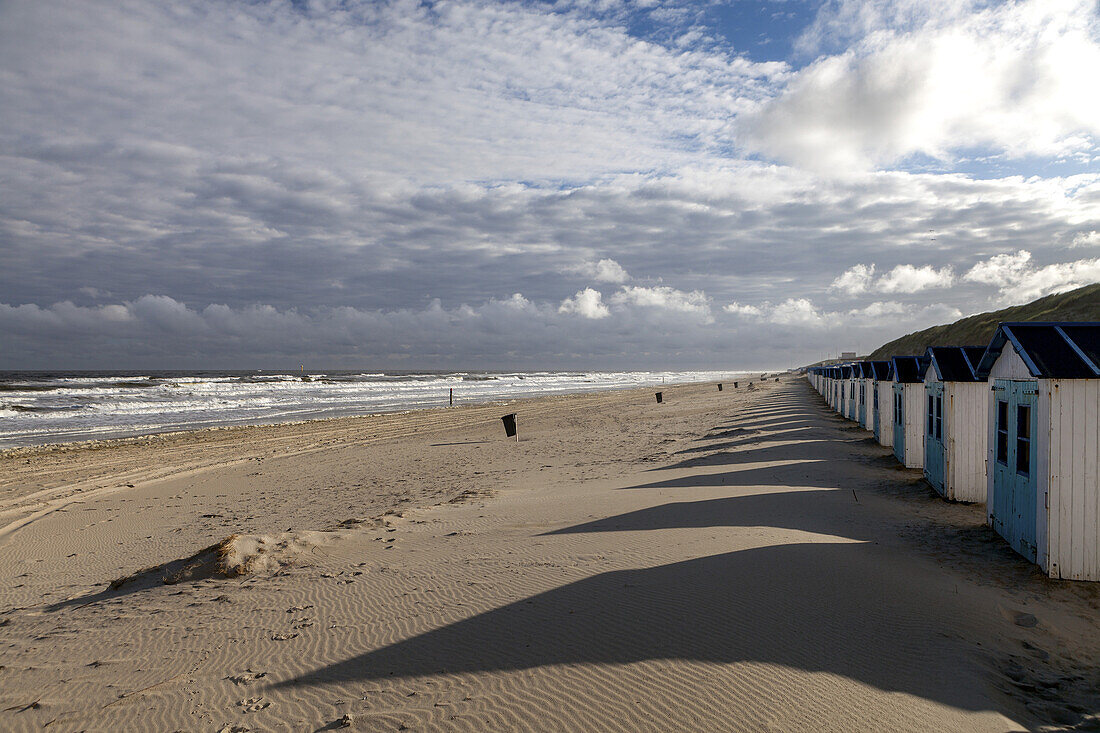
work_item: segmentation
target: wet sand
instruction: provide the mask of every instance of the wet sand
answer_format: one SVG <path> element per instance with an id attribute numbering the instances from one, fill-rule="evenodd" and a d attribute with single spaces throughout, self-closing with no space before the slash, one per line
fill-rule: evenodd
<path id="1" fill-rule="evenodd" d="M 223 429 L 63 448 L 7 451 L 0 458 L 0 728 L 16 730 L 315 730 L 341 727 L 368 730 L 1013 730 L 1096 725 L 1100 699 L 1100 594 L 1095 585 L 1047 580 L 984 527 L 984 507 L 947 504 L 859 429 L 829 412 L 804 380 L 786 378 L 747 389 L 696 384 L 665 388 L 661 406 L 646 389 L 280 426 Z M 208 563 L 179 576 L 180 561 L 232 535 L 244 535 L 247 552 L 266 558 L 231 578 Z M 517 411 L 522 442 L 505 439 L 499 415 Z"/>

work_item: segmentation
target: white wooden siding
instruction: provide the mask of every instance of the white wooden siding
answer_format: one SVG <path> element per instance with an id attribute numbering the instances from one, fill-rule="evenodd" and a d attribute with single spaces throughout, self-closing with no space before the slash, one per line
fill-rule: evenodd
<path id="1" fill-rule="evenodd" d="M 924 382 L 904 383 L 903 404 L 905 427 L 905 467 L 910 468 L 922 468 L 924 463 L 925 441 L 925 427 L 926 407 Z"/>
<path id="2" fill-rule="evenodd" d="M 892 447 L 893 439 L 893 381 L 882 380 L 874 383 L 879 395 L 879 407 L 880 423 L 879 444 L 885 447 Z M 873 422 L 870 427 L 873 429 Z"/>
<path id="3" fill-rule="evenodd" d="M 1026 380 L 1034 379 L 1030 372 L 1010 341 L 1006 341 L 1003 350 L 996 360 L 992 368 L 988 379 L 991 384 L 995 379 Z"/>
<path id="4" fill-rule="evenodd" d="M 1044 567 L 1051 577 L 1080 580 L 1100 580 L 1100 475 L 1097 461 L 1100 441 L 1100 379 L 1050 380 L 1048 388 L 1040 390 L 1040 400 L 1047 392 L 1049 407 L 1049 434 L 1040 421 L 1039 469 L 1046 468 L 1038 476 L 1046 478 L 1047 515 L 1045 524 L 1047 557 Z M 1043 438 L 1047 438 L 1049 449 L 1045 449 Z M 1039 411 L 1039 420 L 1043 421 L 1043 410 Z"/>
<path id="5" fill-rule="evenodd" d="M 946 382 L 944 391 L 945 471 L 945 498 L 961 501 L 984 503 L 986 499 L 987 422 L 990 397 L 989 384 L 982 382 Z"/>

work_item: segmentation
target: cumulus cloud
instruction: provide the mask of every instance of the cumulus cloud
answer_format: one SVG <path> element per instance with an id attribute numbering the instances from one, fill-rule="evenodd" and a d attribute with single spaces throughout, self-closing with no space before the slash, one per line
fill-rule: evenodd
<path id="1" fill-rule="evenodd" d="M 950 287 L 954 282 L 955 278 L 953 268 L 947 267 L 937 270 L 931 266 L 898 265 L 876 281 L 875 286 L 876 290 L 886 293 L 914 293 L 929 289 Z"/>
<path id="2" fill-rule="evenodd" d="M 667 286 L 646 287 L 642 286 L 624 286 L 610 297 L 610 302 L 616 305 L 628 305 L 669 310 L 700 315 L 709 320 L 711 316 L 710 299 L 705 293 L 697 290 L 686 292 Z"/>
<path id="3" fill-rule="evenodd" d="M 736 315 L 760 317 L 764 315 L 764 311 L 758 306 L 751 305 L 732 302 L 722 307 L 724 312 Z"/>
<path id="4" fill-rule="evenodd" d="M 875 264 L 867 265 L 857 264 L 840 275 L 831 283 L 830 287 L 847 293 L 851 295 L 856 295 L 867 291 L 871 286 L 875 269 Z"/>
<path id="5" fill-rule="evenodd" d="M 586 262 L 580 265 L 569 268 L 568 271 L 576 273 L 592 279 L 598 282 L 621 284 L 629 281 L 631 277 L 623 267 L 613 259 L 605 258 L 595 262 Z"/>
<path id="6" fill-rule="evenodd" d="M 1026 0 L 988 6 L 965 2 L 913 3 L 840 3 L 827 6 L 816 28 L 806 36 L 809 46 L 828 45 L 830 35 L 843 25 L 861 34 L 845 50 L 821 57 L 796 73 L 781 94 L 741 120 L 746 142 L 776 157 L 822 172 L 839 172 L 876 167 L 918 154 L 945 161 L 952 160 L 968 149 L 987 149 L 1010 157 L 1094 155 L 1100 142 L 1100 97 L 1094 93 L 1094 69 L 1100 68 L 1100 17 L 1092 0 Z"/>
<path id="7" fill-rule="evenodd" d="M 825 332 L 848 331 L 862 327 L 916 328 L 958 319 L 962 314 L 959 309 L 942 304 L 918 305 L 901 303 L 897 301 L 875 301 L 865 306 L 844 311 L 825 311 L 806 298 L 791 298 L 777 304 L 765 302 L 758 306 L 731 303 L 723 308 L 725 312 L 751 319 L 782 326 L 788 326 Z"/>
<path id="8" fill-rule="evenodd" d="M 602 293 L 591 288 L 585 288 L 574 296 L 563 300 L 559 308 L 559 313 L 574 313 L 589 319 L 607 318 L 610 314 L 608 307 L 602 302 Z"/>
<path id="9" fill-rule="evenodd" d="M 1031 253 L 1025 249 L 1012 253 L 999 254 L 976 264 L 963 275 L 965 280 L 994 286 L 999 289 L 1001 300 L 1007 303 L 1023 303 L 1045 295 L 1071 290 L 1089 284 L 1100 282 L 1100 258 L 1088 259 L 1038 266 L 1033 265 Z"/>
<path id="10" fill-rule="evenodd" d="M 1090 231 L 1077 234 L 1072 241 L 1071 247 L 1091 247 L 1100 246 L 1100 231 Z"/>
<path id="11" fill-rule="evenodd" d="M 874 279 L 875 265 L 857 264 L 843 273 L 830 284 L 831 289 L 842 291 L 849 295 L 857 295 L 871 290 L 883 293 L 914 293 L 929 289 L 950 287 L 955 281 L 954 270 L 950 267 L 945 267 L 938 270 L 930 265 L 916 266 L 908 264 L 897 265 L 877 279 Z"/>

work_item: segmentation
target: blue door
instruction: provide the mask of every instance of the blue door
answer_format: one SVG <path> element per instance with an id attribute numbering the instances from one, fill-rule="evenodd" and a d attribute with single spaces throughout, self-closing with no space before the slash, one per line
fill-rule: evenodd
<path id="1" fill-rule="evenodd" d="M 849 382 L 849 401 L 847 411 L 848 409 L 847 415 L 850 420 L 856 420 L 856 383 L 854 380 Z"/>
<path id="2" fill-rule="evenodd" d="M 993 474 L 993 490 L 991 516 L 993 528 L 1018 552 L 1032 562 L 1036 562 L 1037 490 L 1037 402 L 1038 386 L 1036 381 L 994 380 L 994 395 L 996 400 Z"/>
<path id="3" fill-rule="evenodd" d="M 945 493 L 944 475 L 945 455 L 943 404 L 944 387 L 942 382 L 928 383 L 925 388 L 926 396 L 925 401 L 926 413 L 924 422 L 925 436 L 925 454 L 924 469 L 925 477 L 935 490 L 942 495 Z"/>
<path id="4" fill-rule="evenodd" d="M 894 454 L 898 461 L 905 465 L 904 407 L 904 383 L 893 383 L 893 416 L 894 420 L 893 427 L 893 446 Z"/>

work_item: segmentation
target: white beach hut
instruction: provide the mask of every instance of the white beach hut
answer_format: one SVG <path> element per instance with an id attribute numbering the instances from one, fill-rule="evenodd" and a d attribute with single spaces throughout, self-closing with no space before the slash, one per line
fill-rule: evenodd
<path id="1" fill-rule="evenodd" d="M 874 367 L 872 361 L 863 361 L 858 363 L 859 373 L 857 405 L 857 411 L 856 418 L 861 427 L 868 430 L 872 429 L 873 414 L 874 378 Z"/>
<path id="2" fill-rule="evenodd" d="M 923 357 L 915 356 L 894 356 L 891 360 L 891 368 L 893 408 L 893 446 L 895 458 L 907 468 L 922 468 L 924 457 L 924 385 L 921 379 Z"/>
<path id="3" fill-rule="evenodd" d="M 925 455 L 923 465 L 925 477 L 937 492 L 949 500 L 984 503 L 986 496 L 986 463 L 989 390 L 985 381 L 976 375 L 976 367 L 985 351 L 984 347 L 955 347 L 930 347 L 926 353 L 922 374 L 925 390 L 924 431 Z"/>
<path id="4" fill-rule="evenodd" d="M 893 441 L 893 386 L 890 361 L 872 361 L 873 376 L 871 403 L 871 428 L 879 445 L 886 447 L 892 447 Z"/>
<path id="5" fill-rule="evenodd" d="M 857 363 L 852 363 L 847 366 L 847 370 L 846 374 L 848 399 L 845 408 L 845 417 L 853 421 L 857 420 L 858 391 L 860 376 L 859 367 Z"/>
<path id="6" fill-rule="evenodd" d="M 987 507 L 988 522 L 1011 546 L 1054 578 L 1100 581 L 1100 364 L 1100 322 L 1083 323 L 1001 323 L 976 370 L 979 376 L 988 378 L 992 388 L 988 414 Z"/>

